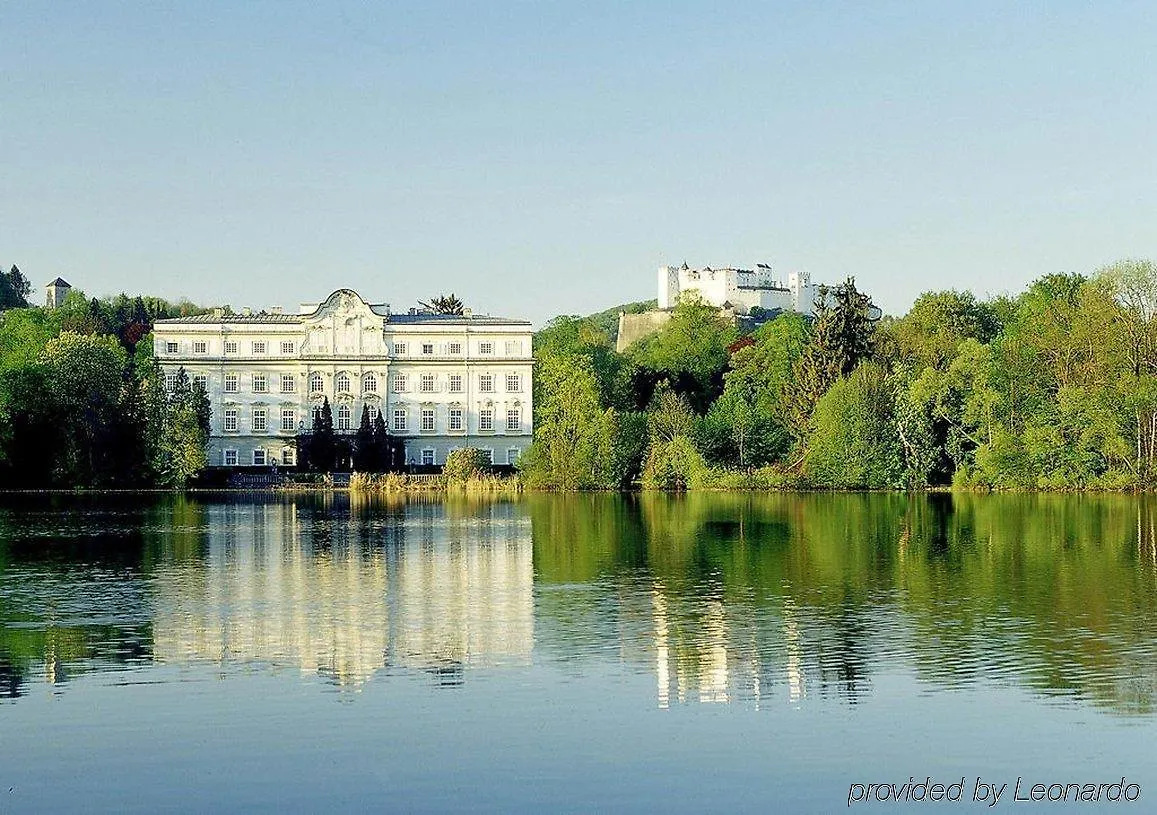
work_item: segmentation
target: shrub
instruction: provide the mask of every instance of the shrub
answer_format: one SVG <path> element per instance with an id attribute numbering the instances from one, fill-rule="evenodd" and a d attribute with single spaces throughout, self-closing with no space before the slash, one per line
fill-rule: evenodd
<path id="1" fill-rule="evenodd" d="M 443 469 L 443 474 L 447 480 L 464 482 L 488 474 L 490 469 L 490 459 L 483 451 L 477 448 L 461 448 L 448 453 Z"/>

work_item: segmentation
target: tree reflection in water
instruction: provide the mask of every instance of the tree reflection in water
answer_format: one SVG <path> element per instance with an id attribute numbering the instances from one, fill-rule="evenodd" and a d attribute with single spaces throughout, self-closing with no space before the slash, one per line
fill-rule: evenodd
<path id="1" fill-rule="evenodd" d="M 220 499 L 126 497 L 6 498 L 0 512 L 0 697 L 15 698 L 37 682 L 56 684 L 85 673 L 148 670 L 153 664 L 210 665 L 227 670 L 292 668 L 348 691 L 395 672 L 427 676 L 436 686 L 459 687 L 476 671 L 548 664 L 579 675 L 602 662 L 653 676 L 658 706 L 692 702 L 805 705 L 825 698 L 851 705 L 873 694 L 873 682 L 889 672 L 909 672 L 932 690 L 1014 682 L 1038 692 L 1140 715 L 1153 712 L 1157 617 L 1157 522 L 1152 499 L 1122 496 L 817 494 L 797 495 L 694 494 L 685 496 L 527 495 L 516 499 L 390 500 L 314 494 Z"/>

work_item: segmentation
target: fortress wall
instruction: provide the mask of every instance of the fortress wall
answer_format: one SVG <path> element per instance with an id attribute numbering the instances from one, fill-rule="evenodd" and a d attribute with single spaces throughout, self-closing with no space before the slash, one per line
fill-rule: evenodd
<path id="1" fill-rule="evenodd" d="M 657 331 L 671 319 L 671 311 L 649 311 L 642 313 L 619 313 L 619 326 L 616 350 L 621 353 L 633 343 Z"/>

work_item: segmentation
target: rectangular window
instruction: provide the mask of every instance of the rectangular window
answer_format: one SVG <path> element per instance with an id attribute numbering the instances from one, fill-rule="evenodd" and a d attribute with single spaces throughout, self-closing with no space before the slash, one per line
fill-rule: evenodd
<path id="1" fill-rule="evenodd" d="M 199 385 L 202 390 L 207 390 L 207 374 L 193 374 L 192 379 L 193 386 L 197 386 Z"/>
<path id="2" fill-rule="evenodd" d="M 517 464 L 520 453 L 519 448 L 509 448 L 507 451 L 507 465 L 513 465 Z"/>
<path id="3" fill-rule="evenodd" d="M 494 376 L 491 374 L 481 374 L 479 381 L 479 388 L 481 393 L 494 393 Z"/>
<path id="4" fill-rule="evenodd" d="M 433 432 L 435 429 L 435 410 L 432 408 L 423 408 L 421 411 L 421 423 L 420 427 L 422 432 Z"/>
<path id="5" fill-rule="evenodd" d="M 238 429 L 238 410 L 230 408 L 224 410 L 223 417 L 223 428 L 225 432 L 236 432 Z"/>
<path id="6" fill-rule="evenodd" d="M 176 389 L 177 381 L 177 374 L 172 372 L 167 372 L 165 375 L 165 386 L 166 390 L 171 392 Z"/>
<path id="7" fill-rule="evenodd" d="M 432 355 L 434 352 L 434 347 L 433 343 L 422 343 L 422 355 Z"/>
<path id="8" fill-rule="evenodd" d="M 506 430 L 509 432 L 517 432 L 521 430 L 521 412 L 519 408 L 508 408 L 506 416 Z"/>
<path id="9" fill-rule="evenodd" d="M 286 408 L 281 410 L 281 430 L 284 432 L 293 432 L 296 428 L 296 410 L 291 408 Z"/>
<path id="10" fill-rule="evenodd" d="M 403 409 L 395 409 L 394 414 L 393 429 L 397 432 L 405 432 L 407 429 L 407 412 Z"/>
<path id="11" fill-rule="evenodd" d="M 238 375 L 235 373 L 227 373 L 224 377 L 224 393 L 238 393 Z"/>
<path id="12" fill-rule="evenodd" d="M 516 373 L 514 374 L 506 374 L 506 388 L 507 392 L 515 393 L 520 392 L 521 388 L 520 375 Z"/>
<path id="13" fill-rule="evenodd" d="M 224 341 L 224 354 L 236 354 L 238 350 L 238 343 L 235 341 Z"/>
<path id="14" fill-rule="evenodd" d="M 267 431 L 267 412 L 265 408 L 254 408 L 252 414 L 252 428 L 254 433 L 262 433 Z"/>
<path id="15" fill-rule="evenodd" d="M 255 374 L 253 377 L 253 393 L 268 393 L 268 381 L 266 375 L 262 374 Z"/>
<path id="16" fill-rule="evenodd" d="M 255 355 L 264 355 L 267 351 L 267 343 L 264 341 L 254 341 L 252 344 L 252 353 Z"/>
<path id="17" fill-rule="evenodd" d="M 449 377 L 449 392 L 456 393 L 462 392 L 463 388 L 463 377 L 459 374 L 451 374 Z"/>
<path id="18" fill-rule="evenodd" d="M 506 356 L 521 356 L 522 352 L 522 342 L 517 340 L 507 340 L 505 344 Z"/>
<path id="19" fill-rule="evenodd" d="M 448 413 L 448 431 L 462 432 L 463 428 L 464 411 L 461 408 L 451 407 Z"/>
<path id="20" fill-rule="evenodd" d="M 393 389 L 395 393 L 402 393 L 406 391 L 407 382 L 407 378 L 405 374 L 399 374 L 394 375 L 393 382 Z"/>
<path id="21" fill-rule="evenodd" d="M 195 354 L 202 355 L 207 354 L 207 341 L 193 341 L 193 353 Z"/>
<path id="22" fill-rule="evenodd" d="M 447 345 L 447 355 L 462 355 L 462 344 L 459 342 L 452 342 Z"/>
<path id="23" fill-rule="evenodd" d="M 426 466 L 435 465 L 435 449 L 423 449 L 421 453 L 421 463 Z"/>
<path id="24" fill-rule="evenodd" d="M 238 462 L 238 451 L 234 449 L 227 449 L 223 451 L 223 460 L 224 466 L 237 466 Z"/>
<path id="25" fill-rule="evenodd" d="M 480 448 L 479 452 L 480 452 L 485 463 L 489 465 L 493 463 L 493 450 L 488 448 Z"/>
<path id="26" fill-rule="evenodd" d="M 291 374 L 282 374 L 280 378 L 280 387 L 281 393 L 286 394 L 295 392 L 295 377 Z"/>
<path id="27" fill-rule="evenodd" d="M 178 342 L 166 342 L 165 347 L 166 353 L 171 354 L 177 354 L 179 349 Z"/>
<path id="28" fill-rule="evenodd" d="M 291 467 L 296 466 L 296 448 L 287 446 L 282 449 L 282 463 L 284 466 Z"/>
<path id="29" fill-rule="evenodd" d="M 253 462 L 254 466 L 265 466 L 267 463 L 267 457 L 265 449 L 255 449 L 253 452 Z"/>
<path id="30" fill-rule="evenodd" d="M 282 355 L 292 355 L 295 350 L 295 343 L 291 341 L 282 341 L 280 344 L 280 350 Z"/>
<path id="31" fill-rule="evenodd" d="M 494 350 L 493 346 L 493 342 L 479 342 L 479 353 L 483 355 L 489 355 L 493 354 Z"/>
<path id="32" fill-rule="evenodd" d="M 395 342 L 393 345 L 394 356 L 403 356 L 407 354 L 407 343 L 403 342 Z"/>
<path id="33" fill-rule="evenodd" d="M 421 374 L 420 379 L 420 391 L 426 393 L 432 393 L 435 389 L 435 378 L 434 374 Z"/>
<path id="34" fill-rule="evenodd" d="M 493 431 L 494 427 L 494 410 L 491 408 L 483 408 L 479 414 L 479 430 L 485 432 Z"/>

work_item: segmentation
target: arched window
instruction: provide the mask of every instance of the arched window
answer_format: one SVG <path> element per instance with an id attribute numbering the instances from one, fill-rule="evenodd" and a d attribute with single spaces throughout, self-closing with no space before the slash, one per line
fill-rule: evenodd
<path id="1" fill-rule="evenodd" d="M 312 393 L 321 393 L 324 389 L 324 381 L 321 373 L 317 372 L 312 372 L 309 377 L 309 391 Z"/>
<path id="2" fill-rule="evenodd" d="M 335 392 L 340 393 L 348 393 L 351 389 L 351 381 L 349 375 L 343 372 L 337 375 L 335 379 Z"/>
<path id="3" fill-rule="evenodd" d="M 376 392 L 377 388 L 377 377 L 372 373 L 366 373 L 363 377 L 362 384 L 363 388 L 363 392 L 369 393 Z"/>
<path id="4" fill-rule="evenodd" d="M 343 404 L 338 407 L 337 414 L 337 430 L 351 430 L 351 410 L 349 405 Z"/>

